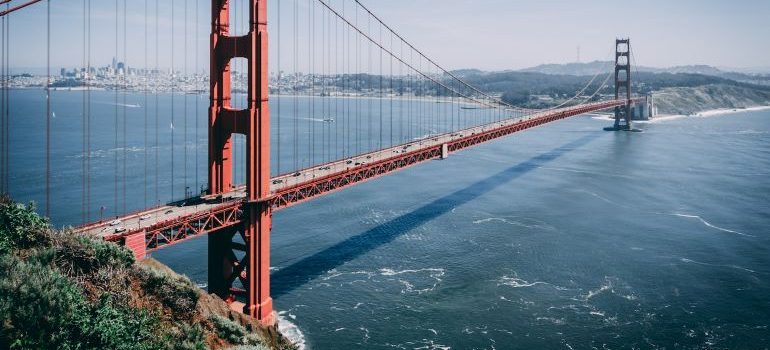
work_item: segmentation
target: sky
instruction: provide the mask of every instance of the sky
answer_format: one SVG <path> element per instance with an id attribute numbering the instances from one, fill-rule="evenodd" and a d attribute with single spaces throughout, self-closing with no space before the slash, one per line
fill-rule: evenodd
<path id="1" fill-rule="evenodd" d="M 612 59 L 615 37 L 630 37 L 636 64 L 658 67 L 694 64 L 706 64 L 720 67 L 769 69 L 770 63 L 770 0 L 729 1 L 725 0 L 632 1 L 618 0 L 577 1 L 557 0 L 360 0 L 386 23 L 427 55 L 448 69 L 475 68 L 485 70 L 519 69 L 546 63 L 565 63 L 577 61 L 578 46 L 581 62 Z M 114 0 L 92 0 L 91 63 L 96 66 L 108 65 L 114 56 L 134 67 L 156 66 L 167 70 L 173 61 L 176 71 L 208 71 L 209 17 L 210 0 L 118 0 L 117 20 Z M 278 0 L 270 0 L 268 17 L 271 46 L 271 70 L 277 70 L 278 52 L 282 54 L 282 70 L 293 70 L 293 39 L 298 38 L 297 71 L 307 71 L 312 65 L 303 59 L 313 50 L 320 52 L 327 43 L 316 40 L 312 50 L 308 50 L 310 13 L 318 13 L 316 28 L 320 30 L 323 17 L 319 0 L 280 0 L 280 17 Z M 51 68 L 83 66 L 84 58 L 83 0 L 51 0 Z M 10 48 L 11 67 L 46 67 L 46 3 L 42 2 L 8 16 L 12 28 Z M 346 18 L 354 22 L 354 0 L 323 0 L 340 12 L 344 4 Z M 241 3 L 236 17 L 242 26 L 246 21 L 245 0 L 235 0 Z M 293 33 L 295 3 L 299 19 L 298 36 Z M 124 39 L 123 27 L 124 5 L 126 34 Z M 145 23 L 149 29 L 145 42 Z M 359 26 L 366 29 L 367 23 L 361 22 Z M 372 27 L 375 35 L 379 29 Z"/>

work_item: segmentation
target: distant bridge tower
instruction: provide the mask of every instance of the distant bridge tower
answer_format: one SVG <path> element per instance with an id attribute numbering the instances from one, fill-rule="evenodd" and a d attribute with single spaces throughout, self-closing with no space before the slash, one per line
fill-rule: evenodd
<path id="1" fill-rule="evenodd" d="M 615 70 L 615 99 L 619 100 L 624 92 L 627 105 L 615 107 L 614 115 L 615 117 L 613 130 L 631 130 L 632 111 L 631 98 L 631 66 L 630 39 L 625 39 L 616 39 Z"/>
<path id="2" fill-rule="evenodd" d="M 231 302 L 231 306 L 241 305 L 234 301 L 237 295 L 246 302 L 241 311 L 271 325 L 274 321 L 269 277 L 270 251 L 271 209 L 269 203 L 270 187 L 270 156 L 268 90 L 267 0 L 249 0 L 249 32 L 242 36 L 230 36 L 230 0 L 212 0 L 212 28 L 210 40 L 210 89 L 211 97 L 209 113 L 209 184 L 208 195 L 215 196 L 232 191 L 232 134 L 243 134 L 246 138 L 246 179 L 247 201 L 244 207 L 242 224 L 223 228 L 209 234 L 209 248 L 208 267 L 209 291 Z M 238 57 L 248 59 L 248 107 L 244 109 L 234 109 L 231 104 L 231 60 Z"/>

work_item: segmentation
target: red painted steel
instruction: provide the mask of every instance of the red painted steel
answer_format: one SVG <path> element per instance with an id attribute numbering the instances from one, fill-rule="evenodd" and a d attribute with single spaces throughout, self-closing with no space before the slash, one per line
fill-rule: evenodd
<path id="1" fill-rule="evenodd" d="M 614 112 L 615 114 L 614 129 L 631 129 L 632 110 L 631 87 L 631 62 L 630 39 L 616 39 L 615 68 L 615 99 L 618 100 L 623 96 L 620 93 L 621 89 L 624 90 L 625 97 L 628 102 L 621 110 L 620 106 L 616 107 Z M 622 117 L 625 125 L 619 124 Z M 624 79 L 620 78 L 624 75 Z"/>
<path id="2" fill-rule="evenodd" d="M 272 224 L 272 209 L 268 199 L 270 192 L 270 131 L 268 93 L 268 44 L 267 21 L 267 0 L 252 0 L 250 11 L 250 30 L 248 36 L 250 42 L 248 75 L 249 79 L 248 92 L 249 115 L 246 150 L 247 158 L 246 174 L 248 199 L 246 203 L 247 213 L 244 223 L 244 237 L 247 247 L 248 264 L 245 268 L 245 275 L 248 285 L 246 289 L 248 303 L 243 311 L 269 324 L 274 322 L 270 292 L 270 232 Z"/>
<path id="3" fill-rule="evenodd" d="M 338 190 L 430 160 L 440 158 L 441 154 L 441 144 L 401 154 L 363 166 L 329 175 L 283 189 L 263 199 L 274 210 L 280 210 Z M 237 226 L 243 221 L 244 200 L 225 203 L 208 210 L 195 213 L 151 225 L 143 230 L 146 234 L 147 250 L 150 252 L 172 244 L 208 233 Z M 556 110 L 539 117 L 473 134 L 448 142 L 447 147 L 451 153 L 534 127 L 576 115 L 622 106 L 627 102 L 623 100 L 611 100 Z M 109 236 L 105 239 L 113 241 L 121 241 L 124 237 L 135 233 L 132 231 L 127 233 Z M 463 130 L 455 133 L 463 134 Z"/>
<path id="4" fill-rule="evenodd" d="M 209 120 L 209 183 L 208 194 L 214 195 L 229 191 L 232 183 L 231 158 L 232 136 L 238 115 L 231 109 L 231 81 L 230 62 L 234 57 L 238 57 L 233 43 L 237 42 L 229 36 L 229 4 L 227 0 L 212 0 L 212 29 L 210 39 L 211 50 L 210 63 L 210 97 Z"/>
<path id="5" fill-rule="evenodd" d="M 268 88 L 267 0 L 249 0 L 249 32 L 242 36 L 229 36 L 229 0 L 212 0 L 211 69 L 211 104 L 209 112 L 209 195 L 217 195 L 232 190 L 232 135 L 236 133 L 246 135 L 247 200 L 243 209 L 226 206 L 220 208 L 220 212 L 244 210 L 242 234 L 246 245 L 247 266 L 240 265 L 239 272 L 245 275 L 243 283 L 247 296 L 247 302 L 243 311 L 268 324 L 273 323 L 272 301 L 269 291 L 269 239 L 271 224 L 271 206 L 266 199 L 269 194 L 270 176 L 269 158 L 270 154 Z M 231 103 L 231 85 L 230 62 L 237 57 L 248 59 L 248 108 L 241 110 L 233 109 Z M 197 233 L 196 229 L 185 224 L 171 229 L 173 238 L 178 236 L 187 237 L 189 233 Z M 221 280 L 228 280 L 232 285 L 233 279 L 224 269 L 224 273 L 209 273 L 210 284 L 222 285 Z M 214 249 L 210 254 L 222 254 L 225 250 Z M 209 261 L 220 261 L 222 256 L 212 256 Z M 168 237 L 163 236 L 163 242 L 170 244 Z M 155 231 L 151 238 L 162 234 Z M 227 299 L 231 299 L 229 295 L 221 295 Z M 159 244 L 151 240 L 148 244 Z M 215 215 L 208 217 L 216 219 Z"/>

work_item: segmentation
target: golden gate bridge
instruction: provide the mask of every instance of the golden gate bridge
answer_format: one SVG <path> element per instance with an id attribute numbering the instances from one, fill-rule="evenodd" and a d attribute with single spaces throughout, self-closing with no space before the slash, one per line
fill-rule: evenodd
<path id="1" fill-rule="evenodd" d="M 170 28 L 161 17 L 159 2 L 117 0 L 98 4 L 102 17 L 107 3 L 113 33 L 95 27 L 92 0 L 83 0 L 70 9 L 79 12 L 82 30 L 81 51 L 82 68 L 75 71 L 76 90 L 82 92 L 80 157 L 81 223 L 73 230 L 127 246 L 139 260 L 149 252 L 204 235 L 208 236 L 208 288 L 238 309 L 268 323 L 274 322 L 270 285 L 270 235 L 273 212 L 431 160 L 447 158 L 452 153 L 518 132 L 570 117 L 603 110 L 614 110 L 615 122 L 608 130 L 632 130 L 631 117 L 647 98 L 631 96 L 631 41 L 618 38 L 615 43 L 615 65 L 593 76 L 575 95 L 548 109 L 530 109 L 516 106 L 465 81 L 462 76 L 439 65 L 358 0 L 307 0 L 275 1 L 259 0 L 214 0 L 204 12 L 198 2 L 170 0 L 164 6 L 170 13 Z M 15 77 L 10 64 L 15 52 L 33 43 L 13 43 L 14 15 L 44 5 L 46 70 L 43 89 L 45 139 L 41 142 L 45 177 L 45 213 L 49 215 L 53 207 L 74 203 L 59 203 L 51 197 L 51 144 L 53 109 L 51 95 L 58 92 L 51 71 L 52 1 L 2 1 L 2 62 L 0 192 L 9 192 L 12 119 L 10 109 L 15 102 L 10 95 Z M 193 108 L 187 100 L 199 71 L 199 40 L 205 35 L 195 26 L 205 18 L 209 23 L 208 113 L 196 98 Z M 94 132 L 111 132 L 114 149 L 112 178 L 91 176 Z M 199 195 L 190 190 L 190 166 L 189 143 L 198 144 L 202 138 L 207 145 L 207 184 Z M 171 137 L 171 162 L 166 175 L 171 185 L 170 203 L 161 206 L 159 147 L 160 137 Z M 127 211 L 127 192 L 143 190 L 127 187 L 127 169 L 141 167 L 144 200 L 139 210 Z M 138 129 L 142 135 L 130 135 L 126 111 L 129 89 L 142 97 L 144 114 Z M 104 218 L 105 207 L 92 204 L 92 185 L 104 182 L 113 184 L 113 217 Z M 113 115 L 92 115 L 91 92 L 103 89 L 113 94 Z M 92 62 L 94 52 L 111 51 L 124 61 L 99 70 Z M 125 153 L 133 136 L 141 136 L 142 160 L 130 164 Z M 96 119 L 114 117 L 114 130 L 95 130 Z M 170 54 L 168 81 L 161 80 L 160 55 Z M 159 94 L 171 95 L 171 111 L 159 111 Z M 94 36 L 113 34 L 114 47 L 100 46 Z M 614 98 L 602 98 L 600 93 L 614 75 Z M 140 28 L 129 27 L 127 15 L 142 17 Z M 169 39 L 161 44 L 160 27 L 171 29 Z M 164 113 L 171 114 L 168 130 L 158 122 Z M 198 135 L 199 123 L 205 123 L 209 135 Z M 197 162 L 192 188 L 200 183 Z M 175 99 L 184 100 L 183 109 L 175 109 Z M 268 28 L 278 33 L 269 43 Z M 238 184 L 238 167 L 246 180 Z M 173 146 L 180 136 L 183 140 L 182 148 Z M 139 62 L 126 62 L 131 57 L 140 57 Z M 174 163 L 180 152 L 183 164 Z M 144 40 L 128 40 L 130 34 Z"/>

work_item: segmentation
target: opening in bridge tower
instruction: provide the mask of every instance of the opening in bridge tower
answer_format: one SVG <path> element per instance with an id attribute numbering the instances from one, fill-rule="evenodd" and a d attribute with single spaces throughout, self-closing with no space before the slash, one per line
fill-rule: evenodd
<path id="1" fill-rule="evenodd" d="M 245 302 L 242 311 L 268 324 L 274 323 L 269 275 L 271 214 L 269 202 L 270 160 L 268 80 L 267 0 L 248 0 L 249 22 L 248 32 L 241 36 L 230 36 L 230 0 L 212 0 L 212 25 L 210 47 L 211 51 L 209 129 L 209 182 L 208 195 L 215 196 L 231 191 L 233 182 L 232 160 L 233 134 L 243 134 L 246 139 L 246 180 L 247 200 L 239 223 L 209 234 L 209 291 L 215 293 L 237 306 L 236 297 Z M 231 104 L 231 61 L 236 58 L 245 58 L 248 68 L 247 109 L 234 109 Z"/>

